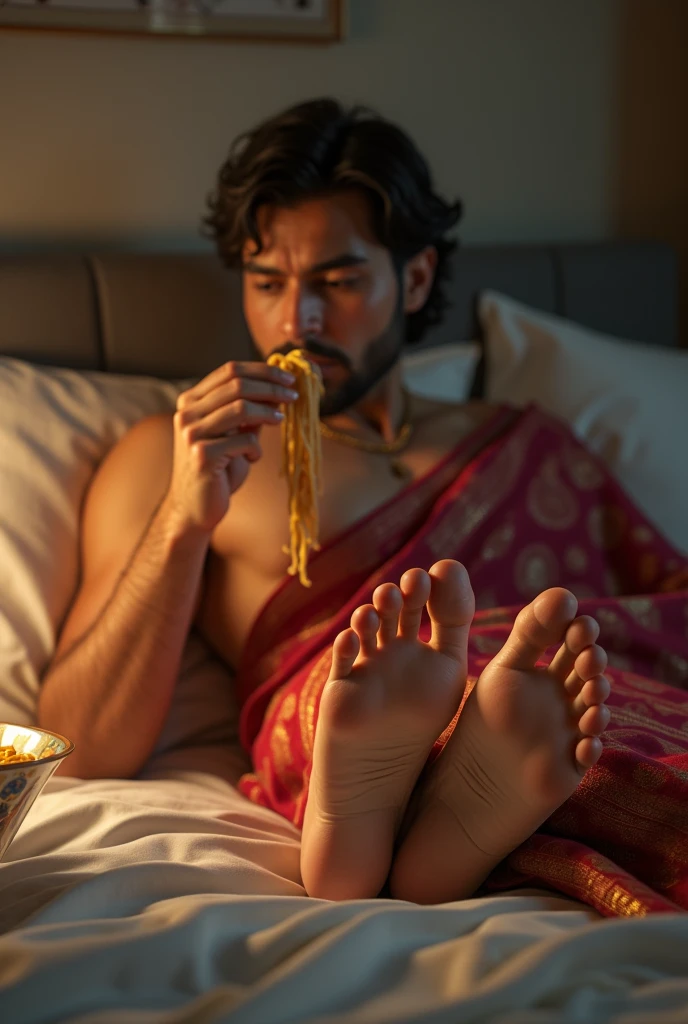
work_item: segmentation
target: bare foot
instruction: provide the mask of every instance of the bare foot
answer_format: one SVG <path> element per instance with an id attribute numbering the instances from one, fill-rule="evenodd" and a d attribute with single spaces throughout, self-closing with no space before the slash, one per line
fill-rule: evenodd
<path id="1" fill-rule="evenodd" d="M 468 631 L 474 612 L 474 597 L 465 568 L 457 562 L 443 559 L 429 570 L 411 569 L 402 576 L 400 587 L 386 583 L 376 589 L 372 604 L 359 607 L 352 616 L 351 626 L 335 639 L 331 673 L 323 691 L 314 741 L 313 765 L 302 836 L 301 859 L 302 878 L 308 895 L 335 900 L 376 896 L 384 884 L 390 868 L 395 837 L 409 796 L 434 742 L 454 716 L 465 688 Z M 433 632 L 427 644 L 418 638 L 421 615 L 427 602 Z"/>
<path id="2" fill-rule="evenodd" d="M 597 762 L 603 749 L 599 737 L 609 722 L 609 711 L 605 704 L 610 688 L 604 673 L 607 662 L 605 651 L 595 643 L 600 631 L 595 620 L 585 615 L 574 620 L 578 602 L 570 592 L 555 587 L 543 593 L 519 613 L 508 641 L 483 672 L 468 698 L 455 732 L 419 787 L 416 814 L 395 859 L 390 880 L 392 896 L 419 903 L 438 903 L 470 897 L 499 861 L 529 837 L 575 790 L 586 770 Z M 549 646 L 564 641 L 547 668 L 534 667 Z"/>

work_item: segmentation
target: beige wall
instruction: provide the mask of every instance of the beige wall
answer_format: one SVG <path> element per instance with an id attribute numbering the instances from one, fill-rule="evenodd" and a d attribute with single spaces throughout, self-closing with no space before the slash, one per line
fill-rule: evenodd
<path id="1" fill-rule="evenodd" d="M 262 117 L 294 101 L 325 93 L 370 103 L 412 132 L 431 160 L 440 188 L 463 197 L 467 209 L 461 235 L 468 241 L 600 238 L 611 232 L 612 121 L 615 115 L 615 54 L 619 0 L 350 0 L 350 38 L 335 47 L 232 44 L 29 33 L 0 34 L 0 239 L 46 236 L 63 240 L 118 236 L 128 244 L 193 244 L 205 196 L 232 137 Z"/>
<path id="2" fill-rule="evenodd" d="M 440 188 L 465 200 L 466 215 L 459 231 L 466 242 L 597 239 L 614 236 L 665 238 L 681 250 L 684 338 L 688 332 L 688 0 L 350 0 L 350 33 L 346 43 L 332 47 L 218 43 L 30 33 L 0 33 L 0 244 L 42 239 L 77 243 L 108 240 L 129 247 L 202 246 L 198 233 L 205 197 L 232 138 L 255 121 L 291 103 L 321 93 L 369 103 L 410 130 L 430 159 Z"/>

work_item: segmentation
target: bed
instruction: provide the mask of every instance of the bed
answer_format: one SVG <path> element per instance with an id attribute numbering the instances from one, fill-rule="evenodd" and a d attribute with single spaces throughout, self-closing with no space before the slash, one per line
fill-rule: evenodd
<path id="1" fill-rule="evenodd" d="M 484 1022 L 519 1024 L 592 1021 L 674 1024 L 688 1019 L 688 917 L 683 912 L 603 919 L 592 907 L 544 889 L 521 889 L 432 908 L 380 899 L 337 904 L 305 898 L 299 875 L 299 833 L 289 822 L 241 797 L 233 785 L 247 763 L 238 741 L 230 672 L 192 632 L 185 651 L 173 707 L 151 760 L 137 780 L 50 779 L 0 865 L 0 1006 L 7 1021 L 127 1024 L 150 1022 Z M 238 279 L 205 253 L 17 253 L 0 256 L 0 722 L 33 723 L 38 687 L 78 581 L 78 515 L 90 477 L 110 446 L 142 415 L 172 408 L 178 391 L 225 359 L 250 356 L 252 348 L 241 314 Z M 688 550 L 688 471 L 683 453 L 688 432 L 688 353 L 678 348 L 676 256 L 666 245 L 639 243 L 462 247 L 454 264 L 448 317 L 405 362 L 409 388 L 459 401 L 470 395 L 525 404 L 534 400 L 563 418 L 602 456 L 646 513 L 684 555 Z"/>

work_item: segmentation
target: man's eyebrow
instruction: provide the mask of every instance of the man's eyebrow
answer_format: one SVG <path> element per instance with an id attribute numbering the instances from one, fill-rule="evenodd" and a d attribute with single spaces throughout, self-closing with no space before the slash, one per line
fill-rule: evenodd
<path id="1" fill-rule="evenodd" d="M 360 266 L 368 263 L 367 257 L 345 253 L 331 259 L 316 264 L 307 269 L 307 274 L 314 274 L 321 273 L 333 270 Z M 275 267 L 267 266 L 253 260 L 247 260 L 242 263 L 242 268 L 245 272 L 278 277 L 286 276 L 283 271 Z"/>

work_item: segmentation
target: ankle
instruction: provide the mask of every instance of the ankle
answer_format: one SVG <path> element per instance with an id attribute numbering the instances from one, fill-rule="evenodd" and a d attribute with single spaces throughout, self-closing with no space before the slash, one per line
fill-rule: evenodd
<path id="1" fill-rule="evenodd" d="M 393 837 L 390 825 L 381 820 L 374 821 L 356 820 L 350 822 L 330 820 L 307 810 L 302 837 L 300 863 L 302 883 L 309 897 L 336 901 L 373 898 L 377 897 L 385 885 L 391 862 Z"/>

